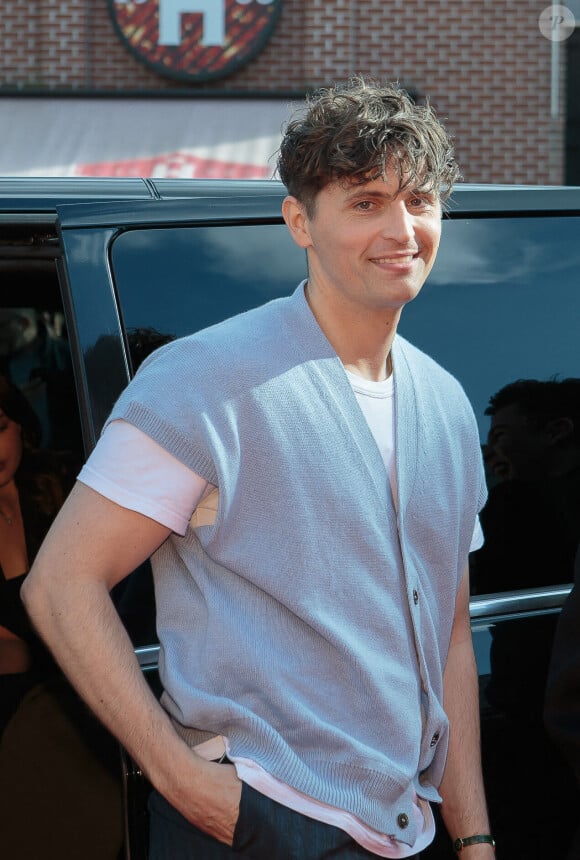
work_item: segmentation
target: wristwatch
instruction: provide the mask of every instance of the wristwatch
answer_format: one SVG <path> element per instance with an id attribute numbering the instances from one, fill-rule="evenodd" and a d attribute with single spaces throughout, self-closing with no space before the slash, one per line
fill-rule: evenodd
<path id="1" fill-rule="evenodd" d="M 490 844 L 495 848 L 495 842 L 492 836 L 488 834 L 478 834 L 464 838 L 457 838 L 453 843 L 453 848 L 456 853 L 462 852 L 463 848 L 472 846 L 472 845 L 485 843 Z"/>

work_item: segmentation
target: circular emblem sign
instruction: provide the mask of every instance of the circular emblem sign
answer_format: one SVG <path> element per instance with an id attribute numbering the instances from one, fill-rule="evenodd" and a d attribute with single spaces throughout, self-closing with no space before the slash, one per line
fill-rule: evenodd
<path id="1" fill-rule="evenodd" d="M 282 0 L 108 0 L 110 14 L 120 38 L 135 56 L 159 74 L 182 80 L 205 81 L 229 75 L 253 58 L 265 45 L 273 31 L 281 10 Z"/>

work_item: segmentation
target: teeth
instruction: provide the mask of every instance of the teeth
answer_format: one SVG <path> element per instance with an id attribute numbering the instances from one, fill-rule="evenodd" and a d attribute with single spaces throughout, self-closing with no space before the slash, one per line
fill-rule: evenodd
<path id="1" fill-rule="evenodd" d="M 413 259 L 412 255 L 402 257 L 400 256 L 392 258 L 376 258 L 374 261 L 378 263 L 384 263 L 388 264 L 393 263 L 410 263 Z"/>

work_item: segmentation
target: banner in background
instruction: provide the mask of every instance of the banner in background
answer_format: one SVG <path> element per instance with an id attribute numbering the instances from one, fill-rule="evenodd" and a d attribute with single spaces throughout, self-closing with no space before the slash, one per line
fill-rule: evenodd
<path id="1" fill-rule="evenodd" d="M 271 178 L 275 171 L 276 151 L 280 143 L 282 126 L 291 112 L 291 102 L 279 99 L 186 99 L 34 98 L 0 97 L 0 127 L 2 138 L 0 153 L 0 176 L 121 176 L 208 178 Z"/>

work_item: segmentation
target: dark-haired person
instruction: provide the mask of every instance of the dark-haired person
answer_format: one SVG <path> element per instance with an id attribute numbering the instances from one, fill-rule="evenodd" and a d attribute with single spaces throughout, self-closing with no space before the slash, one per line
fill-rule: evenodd
<path id="1" fill-rule="evenodd" d="M 69 453 L 40 450 L 41 423 L 21 390 L 0 373 L 0 856 L 25 860 L 70 860 L 82 856 L 86 860 L 117 860 L 122 844 L 122 805 L 117 746 L 96 722 L 63 677 L 48 651 L 34 633 L 18 593 L 42 541 L 71 488 L 80 463 Z"/>
<path id="2" fill-rule="evenodd" d="M 472 588 L 481 594 L 571 582 L 573 577 L 573 563 L 580 536 L 580 378 L 556 380 L 521 379 L 508 384 L 491 397 L 486 413 L 491 419 L 484 459 L 488 469 L 495 480 L 481 518 L 485 539 L 483 547 L 472 555 Z"/>
<path id="3" fill-rule="evenodd" d="M 19 588 L 44 537 L 74 482 L 74 471 L 65 460 L 39 450 L 41 431 L 40 422 L 25 396 L 4 375 L 0 374 L 0 690 L 0 732 L 12 714 L 34 676 L 30 672 L 32 662 L 31 645 L 26 640 L 26 631 L 30 633 L 30 627 L 18 596 Z"/>
<path id="4" fill-rule="evenodd" d="M 83 696 L 141 765 L 153 783 L 150 858 L 252 858 L 312 860 L 416 856 L 434 837 L 430 802 L 439 803 L 456 850 L 472 860 L 491 860 L 494 853 L 485 807 L 479 761 L 477 681 L 469 625 L 467 563 L 469 549 L 479 544 L 476 521 L 486 493 L 475 418 L 457 381 L 395 333 L 403 307 L 417 296 L 435 260 L 440 237 L 442 201 L 458 174 L 449 139 L 430 107 L 416 106 L 399 87 L 354 82 L 317 93 L 285 130 L 277 166 L 289 193 L 282 206 L 286 225 L 308 258 L 308 279 L 289 296 L 169 345 L 146 362 L 115 406 L 102 438 L 41 552 L 23 593 L 32 617 Z M 153 557 L 164 692 L 161 706 L 151 695 L 106 592 L 151 552 Z M 66 603 L 59 601 L 66 580 Z"/>

